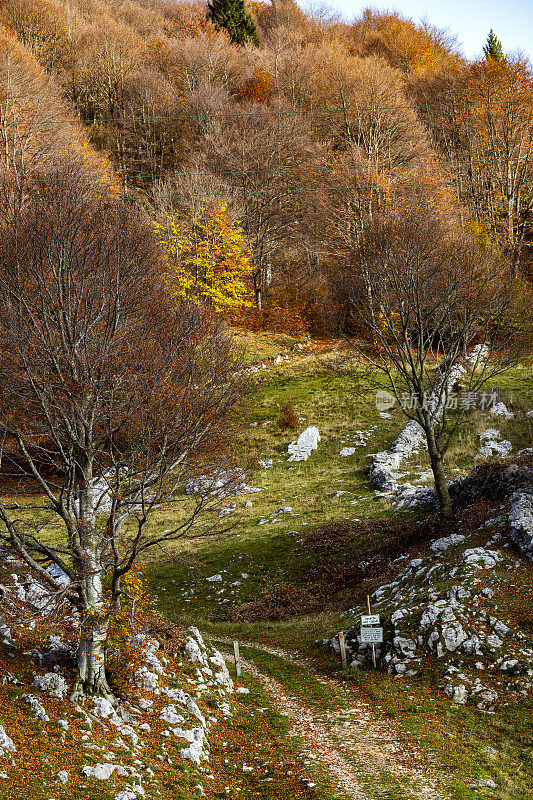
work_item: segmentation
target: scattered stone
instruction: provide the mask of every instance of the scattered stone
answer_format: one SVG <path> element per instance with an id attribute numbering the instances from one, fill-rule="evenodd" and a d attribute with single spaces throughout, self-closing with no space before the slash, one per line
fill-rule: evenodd
<path id="1" fill-rule="evenodd" d="M 29 695 L 24 695 L 23 699 L 26 704 L 29 705 L 35 716 L 39 720 L 45 722 L 49 722 L 50 720 L 44 708 L 36 697 L 28 694 Z"/>
<path id="2" fill-rule="evenodd" d="M 245 475 L 245 470 L 241 468 L 237 468 L 229 470 L 220 470 L 212 475 L 203 475 L 189 482 L 186 488 L 187 494 L 208 494 L 218 497 L 225 497 L 257 492 L 262 491 L 262 488 L 251 487 L 246 484 Z"/>
<path id="3" fill-rule="evenodd" d="M 501 439 L 501 433 L 496 429 L 490 428 L 479 434 L 480 439 L 485 440 L 497 440 Z"/>
<path id="4" fill-rule="evenodd" d="M 435 553 L 438 553 L 443 551 L 454 545 L 458 544 L 464 541 L 465 537 L 464 535 L 452 533 L 449 537 L 443 537 L 432 542 L 430 546 L 431 550 Z"/>
<path id="5" fill-rule="evenodd" d="M 98 763 L 93 766 L 84 766 L 81 773 L 87 777 L 92 777 L 99 780 L 108 780 L 116 771 L 118 775 L 127 776 L 128 774 L 127 770 L 121 765 L 109 763 L 104 763 L 102 764 Z"/>
<path id="6" fill-rule="evenodd" d="M 478 457 L 489 458 L 494 455 L 498 456 L 502 458 L 506 458 L 512 450 L 512 446 L 511 442 L 507 440 L 497 441 L 489 439 L 485 441 L 485 444 L 480 448 Z"/>
<path id="7" fill-rule="evenodd" d="M 62 700 L 66 695 L 68 691 L 68 686 L 64 678 L 58 673 L 49 672 L 41 676 L 37 675 L 35 677 L 32 685 L 42 692 Z"/>
<path id="8" fill-rule="evenodd" d="M 506 419 L 514 419 L 514 414 L 508 411 L 508 410 L 503 402 L 499 402 L 494 404 L 490 410 L 490 413 L 494 415 L 502 416 Z"/>
<path id="9" fill-rule="evenodd" d="M 501 557 L 498 551 L 490 550 L 486 550 L 482 547 L 467 549 L 463 555 L 463 561 L 467 564 L 474 566 L 480 569 L 490 569 L 494 568 Z"/>
<path id="10" fill-rule="evenodd" d="M 444 691 L 447 696 L 454 702 L 458 704 L 466 704 L 469 694 L 467 688 L 463 683 L 458 685 L 450 685 L 446 687 Z"/>
<path id="11" fill-rule="evenodd" d="M 288 452 L 290 456 L 288 460 L 291 462 L 306 461 L 313 450 L 317 449 L 319 443 L 321 439 L 317 426 L 309 426 L 306 430 L 301 433 L 297 440 L 290 443 L 288 447 Z"/>
<path id="12" fill-rule="evenodd" d="M 10 752 L 16 752 L 16 748 L 12 740 L 6 733 L 4 727 L 0 723 L 0 755 L 3 755 L 4 751 L 6 750 Z"/>
<path id="13" fill-rule="evenodd" d="M 173 733 L 180 738 L 184 738 L 190 742 L 189 746 L 180 750 L 180 754 L 182 757 L 192 761 L 199 765 L 202 760 L 208 760 L 208 746 L 205 731 L 203 727 L 197 727 L 189 730 L 174 729 Z"/>
<path id="14" fill-rule="evenodd" d="M 442 628 L 442 633 L 445 645 L 448 651 L 456 651 L 468 638 L 462 626 L 458 621 Z"/>

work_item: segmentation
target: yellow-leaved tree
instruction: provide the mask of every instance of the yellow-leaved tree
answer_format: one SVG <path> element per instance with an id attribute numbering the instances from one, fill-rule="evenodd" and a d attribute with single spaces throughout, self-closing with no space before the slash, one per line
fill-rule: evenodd
<path id="1" fill-rule="evenodd" d="M 252 286 L 251 281 L 252 269 L 251 254 L 242 228 L 232 220 L 225 205 L 220 201 L 191 210 L 167 215 L 163 222 L 155 220 L 154 225 L 161 245 L 165 248 L 168 266 L 166 278 L 171 293 L 177 297 L 187 297 L 198 303 L 204 302 L 217 312 L 225 312 L 231 315 L 252 305 Z"/>

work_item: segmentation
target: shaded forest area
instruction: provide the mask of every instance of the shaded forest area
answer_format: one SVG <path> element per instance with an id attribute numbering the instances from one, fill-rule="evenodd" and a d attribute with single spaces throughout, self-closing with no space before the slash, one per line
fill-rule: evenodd
<path id="1" fill-rule="evenodd" d="M 495 37 L 488 41 L 484 57 L 474 64 L 463 59 L 450 35 L 428 25 L 418 25 L 394 13 L 367 10 L 349 24 L 325 12 L 305 13 L 291 0 L 248 3 L 255 31 L 244 45 L 235 42 L 224 27 L 212 21 L 204 3 L 161 0 L 0 0 L 0 151 L 2 223 L 15 231 L 21 208 L 41 197 L 66 191 L 81 173 L 92 189 L 84 189 L 83 203 L 104 197 L 127 208 L 161 249 L 161 267 L 170 298 L 187 296 L 229 316 L 243 326 L 325 334 L 343 311 L 339 284 L 357 268 L 377 222 L 419 217 L 435 225 L 435 238 L 466 239 L 504 265 L 510 284 L 523 295 L 533 274 L 533 71 L 525 57 L 505 55 Z"/>

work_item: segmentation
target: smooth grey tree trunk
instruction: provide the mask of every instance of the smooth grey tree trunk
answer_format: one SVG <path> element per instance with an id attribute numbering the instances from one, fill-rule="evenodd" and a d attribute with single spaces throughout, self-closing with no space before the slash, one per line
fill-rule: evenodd
<path id="1" fill-rule="evenodd" d="M 113 700 L 113 695 L 106 677 L 106 646 L 109 628 L 109 616 L 102 583 L 103 568 L 99 548 L 94 507 L 92 462 L 90 458 L 84 458 L 81 453 L 78 458 L 80 470 L 77 495 L 78 504 L 76 524 L 79 530 L 80 548 L 80 557 L 79 567 L 82 599 L 80 636 L 77 654 L 77 678 L 71 697 L 72 702 L 82 702 L 86 696 L 97 695 Z"/>
<path id="2" fill-rule="evenodd" d="M 101 618 L 106 609 L 104 603 L 101 576 L 93 560 L 91 574 L 83 578 L 86 606 L 83 610 L 83 616 L 77 655 L 77 678 L 71 697 L 72 702 L 81 702 L 88 695 L 98 695 L 110 699 L 114 699 L 106 677 L 105 666 L 106 645 L 110 620 Z"/>

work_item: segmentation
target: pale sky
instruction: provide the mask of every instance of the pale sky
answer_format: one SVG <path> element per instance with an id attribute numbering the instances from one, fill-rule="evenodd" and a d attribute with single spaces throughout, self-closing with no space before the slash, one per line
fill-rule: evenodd
<path id="1" fill-rule="evenodd" d="M 513 53 L 519 50 L 533 60 L 533 0 L 434 0 L 393 0 L 383 3 L 377 1 L 359 2 L 355 0 L 327 0 L 327 5 L 341 11 L 346 21 L 358 16 L 365 7 L 372 7 L 381 10 L 394 10 L 418 22 L 425 18 L 432 24 L 440 28 L 445 28 L 455 35 L 464 54 L 470 59 L 482 54 L 482 48 L 491 27 L 502 43 L 504 52 Z M 305 0 L 301 0 L 301 5 L 305 7 Z"/>

